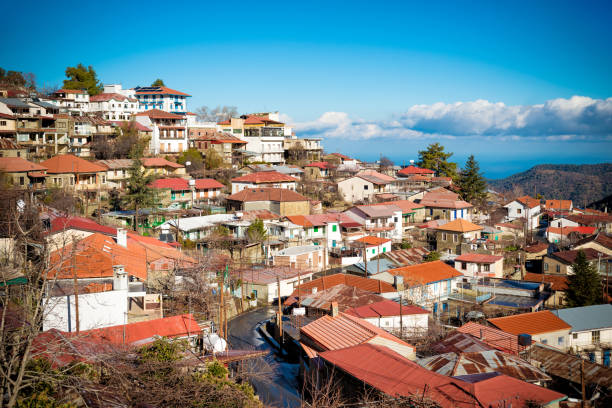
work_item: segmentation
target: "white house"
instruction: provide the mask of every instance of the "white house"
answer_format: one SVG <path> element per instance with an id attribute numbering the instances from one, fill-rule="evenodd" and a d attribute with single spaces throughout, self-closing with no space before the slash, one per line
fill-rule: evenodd
<path id="1" fill-rule="evenodd" d="M 508 220 L 525 219 L 528 221 L 528 228 L 531 230 L 538 228 L 539 224 L 539 218 L 541 210 L 540 200 L 528 196 L 524 196 L 516 199 L 505 205 L 504 207 L 508 209 Z"/>
<path id="2" fill-rule="evenodd" d="M 51 102 L 60 107 L 61 110 L 68 113 L 82 115 L 89 112 L 90 102 L 88 91 L 84 90 L 61 89 L 53 92 Z"/>
<path id="3" fill-rule="evenodd" d="M 137 113 L 133 116 L 137 122 L 152 130 L 152 136 L 149 147 L 152 154 L 164 154 L 179 153 L 187 150 L 189 146 L 189 142 L 185 116 L 167 112 L 157 109 Z"/>
<path id="4" fill-rule="evenodd" d="M 553 311 L 558 317 L 571 326 L 569 338 L 569 346 L 576 352 L 581 353 L 584 357 L 588 357 L 593 361 L 610 367 L 610 349 L 612 349 L 612 304 L 596 305 L 563 309 Z M 608 350 L 606 355 L 604 350 Z"/>
<path id="5" fill-rule="evenodd" d="M 465 253 L 456 258 L 455 259 L 455 268 L 460 272 L 467 277 L 472 277 L 476 278 L 487 277 L 503 278 L 503 265 L 504 257 L 500 256 L 474 253 Z"/>
<path id="6" fill-rule="evenodd" d="M 365 170 L 354 176 L 338 182 L 338 190 L 345 201 L 350 203 L 364 201 L 373 201 L 375 195 L 378 194 L 391 192 L 395 178 L 370 170 Z"/>
<path id="7" fill-rule="evenodd" d="M 133 97 L 128 97 L 118 93 L 102 93 L 90 97 L 90 112 L 102 114 L 101 115 L 105 120 L 120 121 L 126 121 L 131 119 L 132 115 L 137 113 L 139 110 L 139 104 L 137 99 Z"/>
<path id="8" fill-rule="evenodd" d="M 403 236 L 402 213 L 402 209 L 394 204 L 390 203 L 383 205 L 362 205 L 349 208 L 345 213 L 355 221 L 364 226 L 367 233 L 382 238 L 389 238 L 395 241 L 401 241 Z"/>
<path id="9" fill-rule="evenodd" d="M 304 245 L 286 248 L 279 251 L 273 256 L 273 265 L 278 266 L 282 266 L 292 268 L 298 268 L 305 271 L 318 272 L 327 268 L 328 262 L 328 255 L 327 250 L 325 247 L 318 245 Z"/>
<path id="10" fill-rule="evenodd" d="M 357 249 L 361 251 L 361 258 L 363 259 L 364 251 L 366 260 L 368 261 L 377 256 L 384 253 L 390 252 L 392 248 L 392 241 L 387 238 L 380 238 L 372 236 L 366 236 L 361 238 L 360 238 L 353 241 L 352 246 Z"/>
<path id="11" fill-rule="evenodd" d="M 313 272 L 284 267 L 266 267 L 264 268 L 252 268 L 241 271 L 244 289 L 246 295 L 254 295 L 257 300 L 270 304 L 274 302 L 279 296 L 279 282 L 280 284 L 280 298 L 290 296 L 298 287 L 298 279 L 300 285 L 312 280 Z"/>
<path id="12" fill-rule="evenodd" d="M 152 86 L 148 87 L 138 87 L 134 88 L 134 97 L 139 101 L 139 110 L 144 111 L 156 109 L 166 112 L 184 115 L 188 112 L 187 105 L 187 98 L 192 96 L 191 95 L 163 86 Z"/>
<path id="13" fill-rule="evenodd" d="M 581 224 L 578 224 L 578 223 L 568 219 L 564 218 L 558 218 L 550 222 L 550 226 L 556 228 L 577 227 Z"/>
<path id="14" fill-rule="evenodd" d="M 402 334 L 411 336 L 425 334 L 428 330 L 429 311 L 417 306 L 411 305 L 402 305 L 400 309 L 400 303 L 390 300 L 386 300 L 354 308 L 348 309 L 344 313 L 360 318 L 375 326 L 392 333 L 398 333 L 402 327 Z"/>

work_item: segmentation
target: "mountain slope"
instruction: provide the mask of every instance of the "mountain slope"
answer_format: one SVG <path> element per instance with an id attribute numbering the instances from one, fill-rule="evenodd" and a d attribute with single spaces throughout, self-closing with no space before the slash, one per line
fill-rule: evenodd
<path id="1" fill-rule="evenodd" d="M 566 164 L 556 165 L 548 164 L 538 165 L 524 172 L 513 175 L 503 179 L 487 181 L 492 188 L 500 192 L 513 192 L 517 194 L 540 194 L 547 199 L 570 199 L 574 201 L 574 205 L 581 207 L 588 203 L 594 202 L 612 194 L 612 163 L 589 165 L 574 165 Z"/>

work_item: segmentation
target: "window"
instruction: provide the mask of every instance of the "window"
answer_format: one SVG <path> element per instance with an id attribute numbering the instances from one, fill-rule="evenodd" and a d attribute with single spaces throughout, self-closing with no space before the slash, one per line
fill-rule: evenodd
<path id="1" fill-rule="evenodd" d="M 563 341 L 564 343 L 563 339 L 565 339 L 561 336 L 562 337 L 558 337 L 558 345 L 563 345 Z"/>
<path id="2" fill-rule="evenodd" d="M 557 264 L 556 267 L 556 272 L 558 273 L 562 272 L 560 270 L 560 265 Z"/>
<path id="3" fill-rule="evenodd" d="M 455 234 L 452 235 L 453 239 L 453 242 L 456 242 L 454 243 L 458 242 L 458 236 Z"/>
<path id="4" fill-rule="evenodd" d="M 547 262 L 545 262 L 544 265 L 544 270 L 547 271 L 548 271 L 549 267 L 547 266 L 549 266 Z"/>
<path id="5" fill-rule="evenodd" d="M 467 268 L 467 264 L 466 262 L 462 262 L 461 264 L 461 268 L 462 270 L 466 270 Z"/>
<path id="6" fill-rule="evenodd" d="M 522 213 L 522 209 L 518 208 L 517 210 L 517 214 L 521 214 Z"/>
<path id="7" fill-rule="evenodd" d="M 368 185 L 364 185 L 364 190 L 368 190 Z"/>
<path id="8" fill-rule="evenodd" d="M 483 267 L 484 271 L 486 272 L 490 272 L 490 264 L 484 264 Z"/>
<path id="9" fill-rule="evenodd" d="M 572 336 L 575 341 L 578 337 L 578 333 L 573 333 L 573 335 Z"/>
<path id="10" fill-rule="evenodd" d="M 22 187 L 25 183 L 25 179 L 23 176 L 19 178 L 19 182 L 21 186 L 22 184 Z"/>
<path id="11" fill-rule="evenodd" d="M 444 241 L 448 240 L 447 239 L 447 234 L 445 233 L 440 234 L 442 235 L 441 239 Z"/>
<path id="12" fill-rule="evenodd" d="M 541 343 L 546 345 L 548 343 L 547 339 L 543 339 L 542 338 Z"/>
<path id="13" fill-rule="evenodd" d="M 398 221 L 398 217 L 394 217 L 394 222 L 397 223 Z"/>
<path id="14" fill-rule="evenodd" d="M 598 344 L 600 341 L 600 332 L 598 329 L 597 331 L 593 331 L 591 332 L 592 344 Z"/>
<path id="15" fill-rule="evenodd" d="M 332 232 L 336 232 L 337 230 L 337 225 L 332 225 Z"/>
<path id="16" fill-rule="evenodd" d="M 7 125 L 7 121 L 0 121 L 0 126 L 5 126 Z"/>
<path id="17" fill-rule="evenodd" d="M 314 232 L 318 232 L 319 230 L 319 228 L 318 227 L 314 227 L 313 230 Z"/>
<path id="18" fill-rule="evenodd" d="M 372 249 L 372 254 L 375 254 L 375 249 Z"/>

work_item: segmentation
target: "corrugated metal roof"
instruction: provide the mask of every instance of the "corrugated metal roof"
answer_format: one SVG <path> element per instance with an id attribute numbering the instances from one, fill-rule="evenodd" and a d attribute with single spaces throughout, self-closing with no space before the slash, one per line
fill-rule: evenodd
<path id="1" fill-rule="evenodd" d="M 415 248 L 395 250 L 390 252 L 388 252 L 383 255 L 391 260 L 397 264 L 401 266 L 405 266 L 419 264 L 423 262 L 423 259 L 430 251 L 424 247 L 415 247 Z"/>
<path id="2" fill-rule="evenodd" d="M 602 304 L 600 305 L 596 305 L 572 308 L 555 310 L 551 312 L 573 327 L 570 332 L 590 331 L 591 330 L 607 328 L 612 328 L 612 304 Z"/>
<path id="3" fill-rule="evenodd" d="M 476 352 L 494 350 L 495 348 L 469 334 L 457 331 L 453 331 L 443 339 L 436 343 L 432 344 L 431 349 L 437 353 L 466 352 Z"/>
<path id="4" fill-rule="evenodd" d="M 319 292 L 305 296 L 302 294 L 303 299 L 300 304 L 306 307 L 327 310 L 331 308 L 331 302 L 338 302 L 339 311 L 343 312 L 350 308 L 354 308 L 378 302 L 384 301 L 385 298 L 368 291 L 351 286 L 340 284 Z"/>
<path id="5" fill-rule="evenodd" d="M 488 350 L 479 352 L 459 353 L 451 352 L 421 359 L 417 361 L 421 366 L 443 375 L 451 376 L 475 374 L 489 372 L 498 372 L 531 383 L 551 380 L 550 376 L 518 357 L 507 354 L 497 350 Z"/>
<path id="6" fill-rule="evenodd" d="M 457 331 L 471 335 L 485 343 L 497 349 L 514 354 L 518 354 L 519 351 L 518 338 L 517 336 L 492 327 L 485 326 L 474 322 L 469 322 L 456 329 Z"/>

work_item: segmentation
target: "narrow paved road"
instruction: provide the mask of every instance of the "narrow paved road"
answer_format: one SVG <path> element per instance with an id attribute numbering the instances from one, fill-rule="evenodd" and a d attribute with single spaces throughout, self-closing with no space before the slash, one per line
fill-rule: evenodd
<path id="1" fill-rule="evenodd" d="M 271 351 L 267 356 L 253 360 L 248 365 L 249 371 L 253 373 L 250 382 L 263 403 L 269 406 L 282 407 L 301 407 L 301 402 L 296 379 L 298 372 L 298 364 L 289 364 L 275 353 L 275 349 L 267 342 L 257 330 L 257 325 L 271 317 L 276 310 L 271 307 L 259 309 L 240 315 L 228 322 L 229 340 L 230 347 L 236 349 L 241 348 L 250 349 L 254 348 Z"/>

